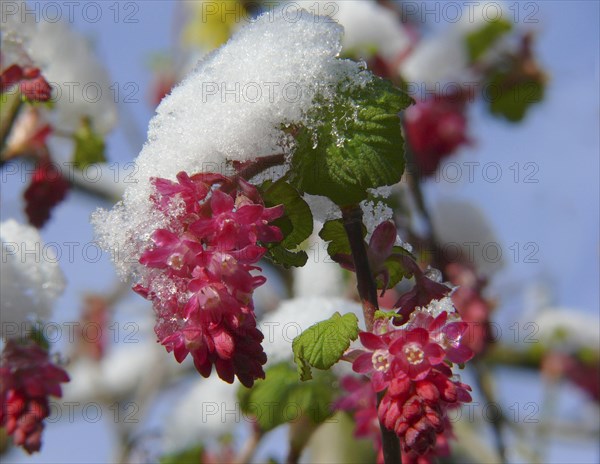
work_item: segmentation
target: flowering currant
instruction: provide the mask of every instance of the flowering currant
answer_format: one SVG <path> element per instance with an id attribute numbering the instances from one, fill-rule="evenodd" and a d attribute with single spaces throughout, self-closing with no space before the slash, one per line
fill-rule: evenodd
<path id="1" fill-rule="evenodd" d="M 253 275 L 251 271 L 261 269 L 253 265 L 267 252 L 262 243 L 281 241 L 283 236 L 280 229 L 268 224 L 283 214 L 283 206 L 265 208 L 257 189 L 241 179 L 229 178 L 216 174 L 198 174 L 191 177 L 182 171 L 175 182 L 159 178 L 153 180 L 156 192 L 152 199 L 167 221 L 167 226 L 154 231 L 152 238 L 154 245 L 143 252 L 139 261 L 148 271 L 133 289 L 153 302 L 157 317 L 155 331 L 160 342 L 181 362 L 190 354 L 199 373 L 208 378 L 214 365 L 220 378 L 230 383 L 237 377 L 245 386 L 251 386 L 256 378 L 264 378 L 263 366 L 267 360 L 261 344 L 264 335 L 257 329 L 252 300 L 252 291 L 266 281 L 265 277 Z"/>
<path id="2" fill-rule="evenodd" d="M 461 321 L 451 304 L 448 297 L 440 301 L 434 300 L 426 307 L 415 307 L 408 322 L 396 328 L 389 319 L 375 321 L 373 332 L 360 332 L 360 341 L 366 349 L 354 359 L 353 368 L 356 372 L 370 376 L 373 391 L 384 393 L 378 407 L 378 416 L 382 424 L 397 434 L 401 441 L 406 461 L 435 451 L 439 434 L 444 434 L 450 426 L 444 414 L 450 406 L 470 401 L 469 387 L 458 380 L 448 365 L 465 362 L 472 357 L 472 351 L 461 344 L 461 339 L 468 325 Z"/>
<path id="3" fill-rule="evenodd" d="M 63 369 L 53 364 L 49 359 L 48 352 L 32 341 L 22 344 L 14 340 L 7 340 L 2 355 L 2 363 L 0 367 L 0 426 L 6 427 L 7 434 L 12 435 L 15 444 L 21 446 L 29 453 L 39 451 L 41 446 L 41 435 L 44 427 L 43 420 L 50 414 L 48 398 L 49 394 L 61 398 L 62 394 L 60 383 L 69 382 L 69 377 Z"/>

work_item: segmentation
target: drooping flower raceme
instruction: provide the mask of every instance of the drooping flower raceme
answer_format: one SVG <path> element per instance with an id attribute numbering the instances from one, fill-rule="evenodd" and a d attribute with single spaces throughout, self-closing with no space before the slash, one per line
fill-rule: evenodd
<path id="1" fill-rule="evenodd" d="M 29 453 L 40 450 L 41 444 L 41 436 L 44 426 L 43 421 L 50 413 L 48 396 L 62 397 L 62 393 L 60 383 L 69 382 L 69 377 L 63 369 L 53 364 L 49 359 L 48 352 L 32 341 L 28 341 L 22 344 L 14 340 L 8 340 L 2 353 L 0 369 L 0 426 L 5 427 L 8 434 L 13 436 L 14 443 L 22 447 Z"/>
<path id="2" fill-rule="evenodd" d="M 178 182 L 161 179 L 153 179 L 156 190 L 153 200 L 157 209 L 165 215 L 166 227 L 155 230 L 152 236 L 153 245 L 142 253 L 140 263 L 147 269 L 133 289 L 153 302 L 157 317 L 155 330 L 160 342 L 181 362 L 191 353 L 197 370 L 208 378 L 214 365 L 220 378 L 230 383 L 237 377 L 245 386 L 251 386 L 256 378 L 264 378 L 262 366 L 267 361 L 261 345 L 263 334 L 257 329 L 251 296 L 255 288 L 263 284 L 266 279 L 251 272 L 260 268 L 253 266 L 267 250 L 260 243 L 276 242 L 282 239 L 281 231 L 268 223 L 282 215 L 283 207 L 265 208 L 256 189 L 241 179 L 234 180 L 217 174 L 198 174 L 191 177 L 183 172 L 177 176 Z"/>
<path id="3" fill-rule="evenodd" d="M 449 426 L 445 412 L 451 406 L 470 401 L 469 387 L 458 380 L 449 366 L 453 363 L 463 363 L 472 357 L 472 352 L 461 344 L 461 338 L 467 328 L 453 308 L 448 312 L 449 298 L 443 298 L 448 301 L 432 301 L 427 307 L 417 307 L 412 313 L 408 322 L 397 328 L 388 320 L 377 320 L 373 332 L 360 332 L 360 340 L 366 349 L 354 361 L 353 368 L 356 372 L 370 376 L 373 389 L 377 392 L 385 392 L 377 410 L 381 423 L 398 435 L 404 451 L 409 458 L 428 454 L 435 449 L 439 434 L 443 434 Z"/>

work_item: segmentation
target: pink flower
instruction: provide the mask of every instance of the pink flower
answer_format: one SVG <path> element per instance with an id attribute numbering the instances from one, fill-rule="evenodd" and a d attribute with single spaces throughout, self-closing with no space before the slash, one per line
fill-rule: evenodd
<path id="1" fill-rule="evenodd" d="M 459 146 L 468 143 L 469 139 L 466 134 L 467 120 L 464 111 L 464 101 L 460 96 L 440 97 L 418 102 L 405 111 L 404 125 L 409 146 L 414 157 L 414 161 L 418 170 L 418 175 L 423 177 L 432 175 L 437 169 L 442 159 L 456 151 Z"/>
<path id="2" fill-rule="evenodd" d="M 380 429 L 377 411 L 376 393 L 373 389 L 371 382 L 365 377 L 344 376 L 340 381 L 340 385 L 345 394 L 333 404 L 334 410 L 341 410 L 353 413 L 355 422 L 355 426 L 354 435 L 359 438 L 369 438 L 371 439 L 378 454 L 377 461 L 378 464 L 384 464 Z"/>
<path id="3" fill-rule="evenodd" d="M 379 392 L 386 389 L 396 374 L 393 363 L 394 357 L 390 352 L 390 346 L 394 339 L 395 332 L 391 330 L 388 321 L 377 320 L 373 331 L 378 333 L 359 332 L 360 343 L 368 350 L 362 352 L 354 361 L 352 367 L 355 372 L 370 376 L 372 387 L 375 392 Z"/>
<path id="4" fill-rule="evenodd" d="M 469 393 L 470 387 L 452 378 L 452 372 L 446 365 L 441 364 L 430 369 L 427 376 L 416 381 L 407 377 L 396 379 L 392 381 L 378 408 L 378 416 L 383 424 L 398 435 L 404 452 L 419 455 L 424 455 L 435 450 L 438 435 L 448 431 L 450 424 L 445 420 L 447 407 L 455 403 L 472 401 Z"/>
<path id="5" fill-rule="evenodd" d="M 33 67 L 22 67 L 16 64 L 14 64 L 3 70 L 0 76 L 0 92 L 4 92 L 10 89 L 13 85 L 18 84 L 20 92 L 30 100 L 43 102 L 50 99 L 52 89 L 46 80 L 41 74 L 39 68 Z"/>
<path id="6" fill-rule="evenodd" d="M 432 367 L 443 362 L 446 355 L 445 351 L 436 343 L 430 342 L 430 335 L 428 331 L 422 328 L 416 328 L 407 332 L 400 338 L 393 342 L 389 349 L 390 352 L 398 363 L 400 370 L 405 373 L 413 380 L 420 380 L 427 376 Z"/>
<path id="7" fill-rule="evenodd" d="M 468 326 L 463 338 L 463 343 L 477 354 L 483 353 L 492 341 L 492 337 L 490 323 L 490 317 L 492 309 L 492 305 L 482 297 L 482 292 L 486 282 L 478 277 L 473 269 L 466 265 L 459 263 L 451 263 L 446 266 L 446 273 L 452 283 L 459 286 L 451 297 L 462 319 Z"/>
<path id="8" fill-rule="evenodd" d="M 415 311 L 411 320 L 408 325 L 411 327 L 420 327 L 429 332 L 431 341 L 439 344 L 443 349 L 449 361 L 460 364 L 465 362 L 473 357 L 473 353 L 471 349 L 463 343 L 463 336 L 468 328 L 468 324 L 460 320 L 459 315 L 453 314 L 453 320 L 449 320 L 449 316 L 447 312 L 441 312 L 435 319 L 432 315 L 419 311 Z"/>
<path id="9" fill-rule="evenodd" d="M 449 432 L 450 423 L 444 419 L 449 406 L 471 401 L 469 393 L 470 388 L 455 378 L 447 363 L 463 363 L 472 357 L 472 351 L 462 345 L 462 337 L 467 328 L 447 299 L 443 301 L 435 301 L 429 306 L 415 308 L 408 322 L 397 328 L 388 319 L 376 321 L 372 333 L 362 332 L 358 335 L 365 350 L 354 359 L 353 368 L 356 372 L 370 376 L 373 392 L 385 392 L 377 409 L 379 419 L 385 427 L 395 432 L 400 439 L 403 450 L 407 455 L 406 462 L 426 462 L 425 457 L 436 450 L 438 436 Z"/>
<path id="10" fill-rule="evenodd" d="M 403 261 L 412 272 L 415 280 L 415 284 L 411 290 L 401 295 L 394 305 L 394 308 L 398 308 L 397 314 L 402 317 L 395 324 L 405 324 L 415 309 L 419 307 L 426 307 L 434 300 L 440 300 L 450 293 L 451 289 L 445 285 L 434 281 L 428 278 L 415 262 L 407 258 Z"/>
<path id="11" fill-rule="evenodd" d="M 63 176 L 59 169 L 49 161 L 41 161 L 36 168 L 31 179 L 31 183 L 24 192 L 24 196 L 26 204 L 25 211 L 29 221 L 34 227 L 41 228 L 49 220 L 51 211 L 54 207 L 64 200 L 70 187 L 69 183 Z"/>
<path id="12" fill-rule="evenodd" d="M 213 365 L 221 378 L 230 383 L 237 377 L 245 386 L 251 386 L 256 378 L 264 378 L 263 366 L 267 360 L 261 345 L 263 334 L 257 329 L 252 300 L 252 292 L 265 282 L 265 278 L 252 272 L 261 269 L 254 265 L 266 253 L 263 243 L 280 241 L 283 237 L 280 229 L 268 223 L 283 215 L 283 207 L 265 208 L 256 188 L 242 180 L 236 180 L 216 174 L 199 174 L 191 176 L 183 172 L 178 174 L 176 183 L 165 179 L 152 179 L 157 192 L 152 197 L 153 202 L 168 220 L 169 228 L 156 230 L 152 235 L 153 246 L 143 252 L 140 261 L 147 271 L 133 289 L 153 302 L 157 317 L 155 331 L 160 342 L 181 362 L 190 354 L 199 373 L 206 377 L 210 375 Z"/>
<path id="13" fill-rule="evenodd" d="M 50 362 L 48 352 L 43 349 L 32 341 L 21 344 L 14 340 L 7 340 L 2 355 L 2 363 L 0 367 L 0 426 L 6 427 L 7 433 L 13 436 L 13 440 L 16 445 L 21 446 L 30 454 L 41 449 L 41 436 L 44 426 L 43 421 L 49 414 L 48 396 L 62 397 L 62 393 L 60 383 L 68 382 L 69 378 L 65 371 Z"/>

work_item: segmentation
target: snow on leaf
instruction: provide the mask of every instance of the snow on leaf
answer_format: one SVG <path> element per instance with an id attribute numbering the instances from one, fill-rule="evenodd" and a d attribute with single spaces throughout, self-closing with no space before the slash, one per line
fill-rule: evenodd
<path id="1" fill-rule="evenodd" d="M 296 139 L 297 147 L 292 159 L 291 181 L 300 190 L 309 194 L 326 196 L 340 206 L 357 203 L 368 197 L 367 189 L 396 184 L 400 181 L 404 168 L 403 139 L 400 128 L 399 112 L 411 104 L 410 97 L 383 79 L 374 77 L 363 86 L 353 84 L 344 89 L 341 83 L 333 101 L 323 100 L 313 108 L 309 114 L 317 122 L 311 125 L 311 129 L 301 130 Z"/>

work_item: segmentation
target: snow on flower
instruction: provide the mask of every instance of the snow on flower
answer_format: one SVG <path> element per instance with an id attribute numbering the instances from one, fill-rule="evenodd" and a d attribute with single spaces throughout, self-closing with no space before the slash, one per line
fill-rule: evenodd
<path id="1" fill-rule="evenodd" d="M 375 2 L 367 0 L 339 1 L 334 2 L 328 1 L 318 1 L 304 0 L 299 2 L 291 2 L 318 14 L 327 15 L 344 27 L 343 46 L 344 51 L 348 53 L 354 53 L 364 58 L 369 57 L 375 50 L 385 61 L 396 61 L 411 47 L 411 37 L 392 9 L 383 6 Z"/>
<path id="2" fill-rule="evenodd" d="M 466 40 L 468 35 L 481 29 L 492 22 L 501 19 L 511 21 L 510 16 L 500 2 L 475 2 L 472 7 L 466 8 L 460 20 L 452 24 L 444 30 L 419 42 L 408 57 L 399 64 L 398 71 L 408 82 L 421 85 L 425 85 L 427 89 L 434 89 L 449 83 L 464 83 L 476 81 L 473 71 L 469 69 L 469 58 Z"/>
<path id="3" fill-rule="evenodd" d="M 93 219 L 100 242 L 106 249 L 126 248 L 128 256 L 138 259 L 151 241 L 151 234 L 162 221 L 150 199 L 153 189 L 149 178 L 156 177 L 174 180 L 178 173 L 225 172 L 230 161 L 246 161 L 274 154 L 290 155 L 293 149 L 288 136 L 282 128 L 285 124 L 312 124 L 307 118 L 307 111 L 313 107 L 316 93 L 327 97 L 341 81 L 363 86 L 372 76 L 353 61 L 340 59 L 342 28 L 338 24 L 305 12 L 294 22 L 287 21 L 279 9 L 262 16 L 237 32 L 228 43 L 205 58 L 194 71 L 163 100 L 150 124 L 147 142 L 136 160 L 138 182 L 129 186 L 122 201 L 110 212 L 98 211 Z M 137 264 L 116 259 L 121 275 L 135 273 Z"/>
<path id="4" fill-rule="evenodd" d="M 235 180 L 216 174 L 197 174 L 191 177 L 183 172 L 178 175 L 178 183 L 159 178 L 153 180 L 156 190 L 153 200 L 168 222 L 167 227 L 156 229 L 152 236 L 153 244 L 141 255 L 140 264 L 146 268 L 134 286 L 136 292 L 152 301 L 157 317 L 155 331 L 161 343 L 181 362 L 190 354 L 198 371 L 207 378 L 210 374 L 214 365 L 221 379 L 231 383 L 236 375 L 245 386 L 251 386 L 256 378 L 264 378 L 262 366 L 266 361 L 261 344 L 263 336 L 256 326 L 252 297 L 253 290 L 267 280 L 250 272 L 261 269 L 254 265 L 267 250 L 259 244 L 282 241 L 282 231 L 268 223 L 282 215 L 284 207 L 265 208 L 256 188 L 241 179 Z M 172 204 L 177 204 L 177 213 L 172 210 Z"/>
<path id="5" fill-rule="evenodd" d="M 340 82 L 350 86 L 365 85 L 373 76 L 355 62 L 339 59 L 342 29 L 339 25 L 302 11 L 298 21 L 289 22 L 279 9 L 262 16 L 241 30 L 224 46 L 207 57 L 198 68 L 163 100 L 150 124 L 147 142 L 136 161 L 139 172 L 138 182 L 129 186 L 122 201 L 111 212 L 97 211 L 93 219 L 101 244 L 112 253 L 122 276 L 133 275 L 138 282 L 133 289 L 153 302 L 157 318 L 156 333 L 160 342 L 181 362 L 190 352 L 198 372 L 208 377 L 214 365 L 220 377 L 231 383 L 235 375 L 247 387 L 264 375 L 262 368 L 266 358 L 261 346 L 263 334 L 256 328 L 251 293 L 266 280 L 251 273 L 266 250 L 263 244 L 282 240 L 281 231 L 268 223 L 282 215 L 283 207 L 265 208 L 257 190 L 238 176 L 228 177 L 222 175 L 228 163 L 250 161 L 269 155 L 291 155 L 294 146 L 282 127 L 291 124 L 305 124 L 309 129 L 318 123 L 308 119 L 307 113 L 316 103 L 315 95 L 331 98 Z M 257 98 L 246 93 L 248 87 L 266 92 Z M 126 253 L 129 260 L 118 259 Z"/>
<path id="6" fill-rule="evenodd" d="M 63 292 L 65 283 L 64 278 L 57 261 L 52 255 L 41 253 L 42 244 L 40 235 L 36 229 L 26 225 L 22 225 L 11 219 L 0 224 L 0 238 L 2 245 L 2 261 L 0 265 L 0 286 L 2 295 L 0 309 L 0 319 L 1 335 L 6 336 L 20 336 L 26 322 L 37 318 L 46 320 L 50 315 L 52 306 L 57 297 Z"/>

